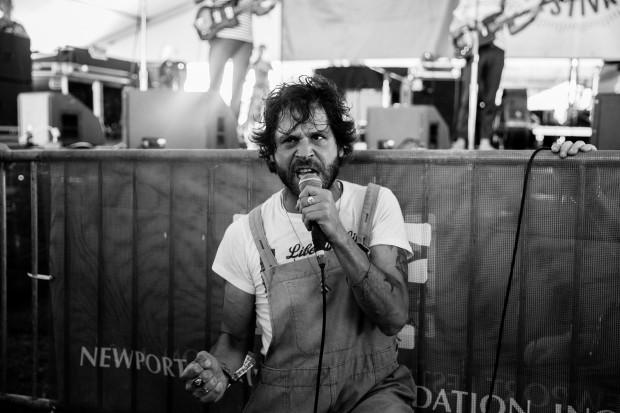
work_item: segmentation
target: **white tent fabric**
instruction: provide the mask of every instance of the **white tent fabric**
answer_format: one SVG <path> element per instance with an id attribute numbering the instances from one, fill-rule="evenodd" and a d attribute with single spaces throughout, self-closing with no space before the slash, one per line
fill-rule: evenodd
<path id="1" fill-rule="evenodd" d="M 356 60 L 362 58 L 416 58 L 429 51 L 441 56 L 450 56 L 452 52 L 447 32 L 447 23 L 456 0 L 282 0 L 282 7 L 256 20 L 255 34 L 257 43 L 266 44 L 273 60 Z M 106 50 L 109 56 L 138 60 L 140 55 L 139 24 L 141 11 L 141 0 L 15 0 L 13 17 L 25 26 L 31 37 L 32 50 L 47 53 L 64 46 L 85 47 L 98 46 Z M 572 1 L 550 0 L 535 22 L 519 34 L 508 39 L 508 57 L 564 57 L 620 59 L 620 6 L 620 2 L 603 0 Z M 164 53 L 173 51 L 174 57 L 188 61 L 204 60 L 206 56 L 205 42 L 199 40 L 192 25 L 197 8 L 193 0 L 145 0 L 147 20 L 147 60 L 160 60 Z"/>
<path id="2" fill-rule="evenodd" d="M 200 40 L 193 26 L 194 19 L 199 6 L 192 0 L 145 0 L 146 7 L 142 9 L 140 0 L 16 0 L 14 4 L 13 18 L 24 25 L 31 38 L 31 49 L 36 52 L 47 53 L 54 53 L 56 49 L 66 46 L 85 48 L 97 47 L 104 50 L 108 56 L 138 61 L 141 55 L 140 28 L 141 13 L 145 11 L 147 18 L 147 40 L 146 55 L 148 61 L 156 61 L 171 57 L 187 61 L 201 61 L 206 59 L 207 46 L 205 42 Z M 269 14 L 255 19 L 255 42 L 267 44 L 272 56 L 279 59 L 279 31 L 280 21 L 278 8 Z"/>

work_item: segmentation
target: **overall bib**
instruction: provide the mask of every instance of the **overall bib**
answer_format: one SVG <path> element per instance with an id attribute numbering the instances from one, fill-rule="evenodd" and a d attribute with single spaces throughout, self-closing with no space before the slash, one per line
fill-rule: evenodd
<path id="1" fill-rule="evenodd" d="M 321 336 L 322 300 L 320 284 L 320 270 L 315 256 L 279 265 L 267 241 L 259 206 L 249 213 L 250 227 L 261 258 L 264 270 L 262 274 L 268 296 L 273 334 L 270 346 L 261 366 L 257 383 L 243 412 L 250 413 L 266 413 L 313 412 Z M 333 251 L 326 251 L 327 261 L 325 280 L 328 287 L 326 331 L 318 412 L 412 412 L 411 405 L 415 397 L 413 390 L 414 385 L 409 370 L 398 365 L 396 338 L 385 335 L 365 317 L 355 300 L 346 276 Z M 366 248 L 379 187 L 371 183 L 367 188 L 358 233 L 358 239 Z"/>

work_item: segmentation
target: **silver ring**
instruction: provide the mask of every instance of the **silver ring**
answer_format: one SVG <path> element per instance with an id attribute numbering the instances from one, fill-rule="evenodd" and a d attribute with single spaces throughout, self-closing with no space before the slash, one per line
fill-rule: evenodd
<path id="1" fill-rule="evenodd" d="M 203 387 L 205 383 L 203 379 L 199 377 L 192 381 L 192 385 L 197 388 L 199 388 Z"/>
<path id="2" fill-rule="evenodd" d="M 314 203 L 314 199 L 313 196 L 310 196 L 310 198 L 309 196 L 307 200 L 308 204 L 308 205 L 312 205 Z"/>

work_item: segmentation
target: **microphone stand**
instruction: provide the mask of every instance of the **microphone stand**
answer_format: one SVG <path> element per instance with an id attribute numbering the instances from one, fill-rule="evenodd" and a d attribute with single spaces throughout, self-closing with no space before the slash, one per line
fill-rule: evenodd
<path id="1" fill-rule="evenodd" d="M 478 82 L 478 70 L 480 57 L 479 54 L 479 34 L 478 30 L 479 22 L 479 0 L 477 0 L 475 6 L 475 29 L 471 31 L 472 39 L 472 56 L 470 66 L 469 97 L 468 112 L 468 143 L 467 148 L 473 151 L 475 144 L 476 121 L 478 104 L 478 91 L 479 87 Z"/>
<path id="2" fill-rule="evenodd" d="M 472 56 L 470 66 L 469 96 L 468 115 L 468 143 L 467 148 L 471 150 L 474 149 L 475 142 L 476 122 L 478 103 L 478 69 L 480 56 L 479 55 L 479 34 L 477 28 L 471 32 L 472 38 Z"/>

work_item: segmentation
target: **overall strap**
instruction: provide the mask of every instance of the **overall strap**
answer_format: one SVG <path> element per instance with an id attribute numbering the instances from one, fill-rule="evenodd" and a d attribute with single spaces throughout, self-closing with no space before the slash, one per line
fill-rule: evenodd
<path id="1" fill-rule="evenodd" d="M 370 235 L 372 219 L 375 213 L 378 195 L 381 187 L 373 183 L 369 183 L 367 186 L 366 192 L 362 209 L 361 218 L 358 230 L 358 243 L 368 250 L 369 247 Z"/>
<path id="2" fill-rule="evenodd" d="M 268 244 L 261 213 L 261 204 L 252 210 L 249 215 L 249 221 L 250 229 L 260 256 L 261 261 L 265 270 L 276 266 L 277 264 L 275 257 Z"/>

